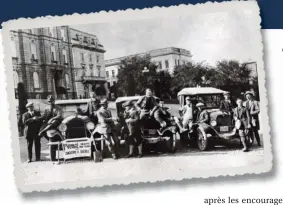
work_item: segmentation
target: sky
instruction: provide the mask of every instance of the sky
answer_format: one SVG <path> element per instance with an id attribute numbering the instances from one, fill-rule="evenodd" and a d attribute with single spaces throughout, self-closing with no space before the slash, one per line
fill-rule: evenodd
<path id="1" fill-rule="evenodd" d="M 187 16 L 166 17 L 150 19 L 145 19 L 133 20 L 111 23 L 88 24 L 84 25 L 72 26 L 71 27 L 96 35 L 106 50 L 105 59 L 110 59 L 166 47 L 177 47 L 189 50 L 192 54 L 194 62 L 205 62 L 213 66 L 217 61 L 224 60 L 255 61 L 261 60 L 262 54 L 258 46 L 260 42 L 255 40 L 254 37 L 260 31 L 255 23 L 255 16 L 250 10 L 237 12 L 231 13 L 211 13 L 194 16 L 188 14 Z"/>

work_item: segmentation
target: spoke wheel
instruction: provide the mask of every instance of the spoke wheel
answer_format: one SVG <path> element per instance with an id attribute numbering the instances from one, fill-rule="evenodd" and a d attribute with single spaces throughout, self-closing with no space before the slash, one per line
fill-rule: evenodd
<path id="1" fill-rule="evenodd" d="M 198 136 L 197 141 L 198 148 L 202 151 L 204 151 L 208 149 L 208 140 L 204 133 L 202 131 L 198 130 L 197 133 L 197 138 Z"/>

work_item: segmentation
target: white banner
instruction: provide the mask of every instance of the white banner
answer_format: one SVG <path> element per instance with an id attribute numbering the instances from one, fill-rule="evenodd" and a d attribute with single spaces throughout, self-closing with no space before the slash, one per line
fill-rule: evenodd
<path id="1" fill-rule="evenodd" d="M 64 157 L 65 159 L 69 159 L 83 157 L 90 157 L 91 155 L 91 141 L 89 140 L 85 140 L 83 141 L 79 141 L 65 142 L 63 143 L 64 149 Z"/>

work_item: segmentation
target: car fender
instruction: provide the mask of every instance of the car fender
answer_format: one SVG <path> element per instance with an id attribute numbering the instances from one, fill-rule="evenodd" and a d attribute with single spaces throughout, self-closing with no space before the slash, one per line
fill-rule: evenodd
<path id="1" fill-rule="evenodd" d="M 167 132 L 169 131 L 170 132 L 175 134 L 177 131 L 177 130 L 176 126 L 170 126 L 166 128 L 160 133 L 163 135 Z"/>
<path id="2" fill-rule="evenodd" d="M 46 134 L 49 139 L 52 139 L 56 137 L 54 136 L 59 136 L 62 142 L 64 139 L 64 138 L 62 134 L 57 130 L 51 129 L 52 130 L 48 130 L 47 129 Z"/>
<path id="3" fill-rule="evenodd" d="M 209 138 L 213 137 L 213 136 L 215 132 L 214 128 L 210 125 L 208 124 L 204 124 L 200 123 L 199 125 L 198 123 L 198 127 L 197 129 L 202 133 L 205 138 Z"/>

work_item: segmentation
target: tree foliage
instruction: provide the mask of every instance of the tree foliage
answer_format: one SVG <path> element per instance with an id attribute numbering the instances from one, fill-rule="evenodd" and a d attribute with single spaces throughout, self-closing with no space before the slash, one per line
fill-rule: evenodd
<path id="1" fill-rule="evenodd" d="M 136 56 L 122 60 L 119 66 L 117 86 L 118 96 L 125 96 L 142 95 L 146 88 L 151 88 L 155 93 L 159 97 L 166 96 L 170 95 L 171 80 L 171 76 L 167 71 L 157 72 L 157 64 L 151 60 L 149 55 L 142 57 Z M 147 72 L 144 72 L 144 68 L 147 68 Z"/>

